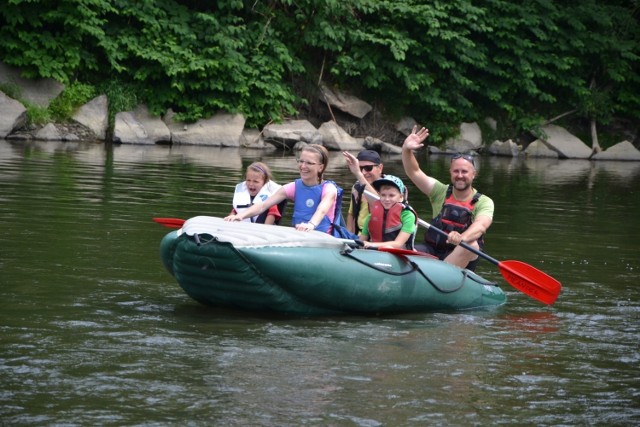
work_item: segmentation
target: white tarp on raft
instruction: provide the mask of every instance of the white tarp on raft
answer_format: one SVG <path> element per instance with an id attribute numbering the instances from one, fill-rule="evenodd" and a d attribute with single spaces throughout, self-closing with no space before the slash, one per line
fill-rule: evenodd
<path id="1" fill-rule="evenodd" d="M 292 227 L 244 222 L 226 222 L 222 218 L 207 216 L 199 216 L 188 219 L 177 234 L 185 233 L 190 236 L 196 235 L 210 235 L 219 241 L 232 243 L 235 247 L 321 247 L 342 248 L 346 243 L 354 241 L 336 238 L 326 233 L 315 231 L 307 232 L 299 231 Z"/>

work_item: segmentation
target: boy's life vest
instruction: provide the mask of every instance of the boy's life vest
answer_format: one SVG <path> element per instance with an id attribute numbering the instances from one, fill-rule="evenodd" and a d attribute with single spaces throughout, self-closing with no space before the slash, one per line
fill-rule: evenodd
<path id="1" fill-rule="evenodd" d="M 389 210 L 385 210 L 381 202 L 376 200 L 371 206 L 371 216 L 368 223 L 368 232 L 371 242 L 385 242 L 395 240 L 403 226 L 401 218 L 402 214 L 405 210 L 410 210 L 414 215 L 416 225 L 417 223 L 417 215 L 414 209 L 407 204 L 400 202 L 393 205 Z M 415 231 L 408 240 L 405 245 L 407 249 L 413 250 L 414 246 Z"/>
<path id="2" fill-rule="evenodd" d="M 450 184 L 447 189 L 445 200 L 440 213 L 430 222 L 433 226 L 447 233 L 454 231 L 461 233 L 465 231 L 471 224 L 473 220 L 473 212 L 474 206 L 482 195 L 480 192 L 476 192 L 470 200 L 464 201 L 456 200 L 453 194 L 453 186 Z M 443 249 L 447 246 L 446 237 L 435 231 L 429 229 L 425 234 L 425 242 L 435 248 Z"/>
<path id="3" fill-rule="evenodd" d="M 352 215 L 354 219 L 355 227 L 355 235 L 359 234 L 361 230 L 358 220 L 362 206 L 362 200 L 366 186 L 357 181 L 353 185 L 351 193 L 351 205 Z M 405 186 L 404 199 L 406 201 L 408 201 L 408 190 Z M 384 174 L 382 174 L 380 178 L 384 178 Z"/>
<path id="4" fill-rule="evenodd" d="M 281 186 L 273 181 L 268 181 L 254 197 L 252 198 L 244 181 L 236 185 L 233 198 L 233 207 L 236 213 L 241 213 L 257 202 L 262 202 L 278 190 Z M 269 210 L 268 210 L 256 216 L 245 219 L 242 221 L 258 223 L 264 223 L 269 213 Z M 287 202 L 286 200 L 277 205 L 280 215 L 282 215 Z M 275 223 L 278 224 L 281 218 L 277 218 Z"/>

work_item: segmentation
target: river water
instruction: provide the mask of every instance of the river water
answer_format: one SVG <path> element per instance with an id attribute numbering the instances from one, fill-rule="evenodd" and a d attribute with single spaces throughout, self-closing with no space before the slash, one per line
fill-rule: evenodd
<path id="1" fill-rule="evenodd" d="M 282 184 L 298 176 L 294 159 L 290 153 L 209 147 L 126 146 L 49 142 L 0 142 L 0 424 L 24 426 L 155 425 L 294 426 L 532 425 L 640 425 L 640 163 L 481 157 L 476 187 L 490 195 L 496 203 L 496 216 L 487 238 L 485 251 L 498 260 L 515 259 L 535 266 L 563 282 L 563 292 L 554 306 L 545 306 L 506 284 L 495 265 L 482 261 L 476 272 L 501 284 L 508 296 L 507 304 L 496 309 L 380 317 L 301 318 L 207 308 L 190 299 L 163 268 L 159 256 L 159 241 L 170 230 L 151 221 L 153 217 L 225 216 L 229 211 L 234 185 L 243 179 L 243 169 L 254 160 L 267 161 Z M 334 152 L 327 176 L 347 188 L 353 182 L 339 154 Z M 419 163 L 435 176 L 447 179 L 447 158 L 422 154 Z M 426 200 L 409 184 L 411 201 L 423 218 L 429 218 Z M 404 176 L 399 156 L 384 158 L 386 172 Z"/>

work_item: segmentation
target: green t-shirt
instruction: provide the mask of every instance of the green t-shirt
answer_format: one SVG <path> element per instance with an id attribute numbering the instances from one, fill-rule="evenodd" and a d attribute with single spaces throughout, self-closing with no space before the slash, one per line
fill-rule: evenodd
<path id="1" fill-rule="evenodd" d="M 401 214 L 401 218 L 402 226 L 401 231 L 405 232 L 409 234 L 413 234 L 416 230 L 416 218 L 413 212 L 408 209 L 404 209 Z M 363 230 L 362 228 L 361 234 L 369 239 L 368 224 L 371 217 L 371 214 L 368 214 L 365 220 Z"/>
<path id="2" fill-rule="evenodd" d="M 440 212 L 443 204 L 446 198 L 446 194 L 448 185 L 437 180 L 429 196 L 432 208 L 432 217 L 435 218 Z M 494 203 L 491 198 L 483 194 L 482 194 L 474 206 L 472 213 L 472 222 L 478 216 L 484 215 L 493 219 L 494 207 Z M 477 193 L 477 189 L 473 189 L 473 194 Z"/>

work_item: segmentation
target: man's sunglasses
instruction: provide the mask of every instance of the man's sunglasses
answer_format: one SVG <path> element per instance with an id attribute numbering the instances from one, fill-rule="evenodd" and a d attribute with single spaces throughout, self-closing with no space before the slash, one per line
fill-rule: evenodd
<path id="1" fill-rule="evenodd" d="M 369 172 L 370 172 L 374 169 L 373 168 L 377 166 L 378 165 L 367 165 L 365 166 L 360 166 L 360 170 L 364 172 L 364 171 Z"/>
<path id="2" fill-rule="evenodd" d="M 462 158 L 468 161 L 475 167 L 475 162 L 473 156 L 469 155 L 463 154 L 458 153 L 458 154 L 453 155 L 451 161 L 461 158 Z"/>

